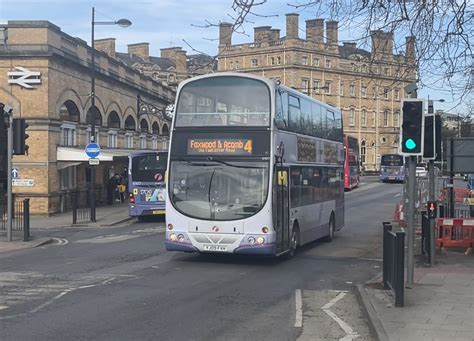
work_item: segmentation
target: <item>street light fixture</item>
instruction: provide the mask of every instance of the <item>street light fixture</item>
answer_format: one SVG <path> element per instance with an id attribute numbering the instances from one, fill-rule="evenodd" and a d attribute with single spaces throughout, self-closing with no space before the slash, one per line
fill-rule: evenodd
<path id="1" fill-rule="evenodd" d="M 95 9 L 96 8 L 92 7 L 91 34 L 91 71 L 91 116 L 91 137 L 89 142 L 96 142 L 95 125 L 96 114 L 95 99 L 95 60 L 94 31 L 95 25 L 117 25 L 123 28 L 129 27 L 132 24 L 130 20 L 126 19 L 120 19 L 116 21 L 95 21 Z M 91 165 L 91 182 L 90 197 L 91 207 L 90 218 L 92 222 L 96 222 L 95 183 L 95 167 Z"/>

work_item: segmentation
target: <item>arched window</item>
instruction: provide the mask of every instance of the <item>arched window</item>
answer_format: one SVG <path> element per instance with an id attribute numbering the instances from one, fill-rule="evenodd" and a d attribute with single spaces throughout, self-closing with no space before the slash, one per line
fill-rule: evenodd
<path id="1" fill-rule="evenodd" d="M 159 135 L 160 130 L 159 129 L 159 124 L 156 122 L 155 121 L 152 125 L 152 134 L 157 135 Z"/>
<path id="2" fill-rule="evenodd" d="M 63 120 L 74 122 L 79 122 L 79 111 L 77 106 L 72 100 L 68 100 L 63 103 L 63 104 L 60 109 L 60 119 Z"/>
<path id="3" fill-rule="evenodd" d="M 399 123 L 400 125 L 399 118 L 399 111 L 395 111 L 393 115 L 393 125 L 395 128 L 399 128 Z"/>
<path id="4" fill-rule="evenodd" d="M 115 128 L 119 129 L 120 127 L 120 119 L 118 113 L 115 111 L 111 111 L 109 114 L 107 121 L 107 126 L 110 128 Z"/>
<path id="5" fill-rule="evenodd" d="M 364 165 L 366 161 L 366 141 L 362 141 L 361 144 L 361 161 Z"/>
<path id="6" fill-rule="evenodd" d="M 140 132 L 144 133 L 148 133 L 149 131 L 149 127 L 148 122 L 144 119 L 143 118 L 140 122 Z"/>
<path id="7" fill-rule="evenodd" d="M 361 125 L 364 127 L 368 126 L 367 125 L 367 112 L 364 108 L 361 112 Z"/>
<path id="8" fill-rule="evenodd" d="M 126 118 L 125 123 L 125 130 L 136 130 L 136 124 L 134 118 L 130 115 Z"/>
<path id="9" fill-rule="evenodd" d="M 169 134 L 169 129 L 167 125 L 165 123 L 162 128 L 162 135 L 164 136 L 168 136 Z"/>
<path id="10" fill-rule="evenodd" d="M 384 110 L 383 117 L 383 126 L 386 127 L 388 126 L 388 120 L 389 112 L 388 110 Z"/>
<path id="11" fill-rule="evenodd" d="M 95 125 L 98 126 L 102 126 L 102 116 L 98 108 L 96 106 L 94 107 L 95 113 L 94 115 L 95 119 Z M 90 125 L 92 122 L 92 117 L 93 109 L 92 107 L 87 111 L 86 118 L 86 124 Z"/>
<path id="12" fill-rule="evenodd" d="M 354 126 L 355 124 L 355 112 L 353 108 L 352 107 L 349 111 L 349 126 Z"/>

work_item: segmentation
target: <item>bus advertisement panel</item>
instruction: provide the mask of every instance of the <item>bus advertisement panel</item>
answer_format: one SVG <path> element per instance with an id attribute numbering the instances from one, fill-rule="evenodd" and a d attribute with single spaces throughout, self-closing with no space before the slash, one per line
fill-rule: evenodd
<path id="1" fill-rule="evenodd" d="M 359 152 L 359 148 L 358 139 L 351 136 L 345 135 L 344 138 L 344 149 L 345 153 L 344 170 L 344 187 L 346 190 L 350 190 L 358 186 L 360 182 Z"/>
<path id="2" fill-rule="evenodd" d="M 404 161 L 404 156 L 397 154 L 385 154 L 381 156 L 380 171 L 380 181 L 385 182 L 391 181 L 402 182 L 404 181 L 405 172 Z"/>
<path id="3" fill-rule="evenodd" d="M 298 246 L 323 237 L 330 241 L 344 223 L 343 159 L 342 126 L 340 111 L 275 82 L 258 76 L 232 73 L 220 73 L 196 77 L 180 84 L 173 121 L 168 164 L 169 175 L 166 211 L 166 249 L 172 251 L 238 253 L 272 255 L 293 254 Z"/>
<path id="4" fill-rule="evenodd" d="M 144 152 L 132 154 L 129 158 L 129 189 L 129 215 L 135 217 L 141 220 L 144 216 L 165 215 L 166 188 L 165 181 L 168 153 L 163 151 L 159 152 Z"/>

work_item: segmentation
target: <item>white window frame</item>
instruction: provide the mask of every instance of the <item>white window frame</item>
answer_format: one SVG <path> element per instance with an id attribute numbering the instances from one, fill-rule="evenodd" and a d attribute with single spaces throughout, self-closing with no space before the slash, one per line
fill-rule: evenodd
<path id="1" fill-rule="evenodd" d="M 302 78 L 302 80 L 301 84 L 302 88 L 301 92 L 302 92 L 306 94 L 308 94 L 310 86 L 310 80 L 307 78 Z"/>
<path id="2" fill-rule="evenodd" d="M 139 137 L 139 141 L 140 149 L 145 150 L 143 149 L 147 149 L 147 138 L 146 134 L 141 134 Z"/>
<path id="3" fill-rule="evenodd" d="M 365 98 L 367 97 L 367 86 L 362 86 L 361 89 L 361 96 Z"/>
<path id="4" fill-rule="evenodd" d="M 108 133 L 108 137 L 107 142 L 108 148 L 117 148 L 118 146 L 118 131 L 115 129 L 109 129 Z"/>
<path id="5" fill-rule="evenodd" d="M 314 57 L 316 58 L 313 58 L 313 66 L 318 67 L 320 66 L 319 58 L 318 57 Z"/>
<path id="6" fill-rule="evenodd" d="M 383 113 L 383 127 L 388 127 L 389 115 L 389 110 L 384 110 Z"/>
<path id="7" fill-rule="evenodd" d="M 396 128 L 398 128 L 400 124 L 400 113 L 399 111 L 395 111 L 393 115 L 393 126 Z"/>
<path id="8" fill-rule="evenodd" d="M 352 107 L 349 111 L 349 126 L 353 127 L 354 125 L 355 127 L 355 111 Z"/>
<path id="9" fill-rule="evenodd" d="M 327 95 L 330 95 L 331 93 L 331 82 L 329 81 L 325 81 L 324 86 L 325 90 L 325 94 Z"/>
<path id="10" fill-rule="evenodd" d="M 308 65 L 308 56 L 302 56 L 302 57 L 301 61 L 302 65 Z"/>
<path id="11" fill-rule="evenodd" d="M 400 89 L 395 89 L 395 93 L 394 94 L 395 100 L 400 100 Z"/>
<path id="12" fill-rule="evenodd" d="M 361 112 L 361 125 L 362 127 L 366 127 L 367 125 L 367 111 L 366 109 L 362 109 Z"/>
<path id="13" fill-rule="evenodd" d="M 130 132 L 126 132 L 128 133 L 125 133 L 125 148 L 130 149 L 132 149 L 134 146 L 134 133 Z"/>
<path id="14" fill-rule="evenodd" d="M 277 65 L 280 65 L 281 63 L 281 56 L 277 56 L 276 62 L 277 60 Z"/>
<path id="15" fill-rule="evenodd" d="M 349 91 L 349 95 L 351 96 L 355 96 L 356 89 L 356 85 L 354 84 L 350 84 Z"/>
<path id="16" fill-rule="evenodd" d="M 152 138 L 152 148 L 153 150 L 157 150 L 158 148 L 158 139 L 157 135 L 153 135 Z"/>
<path id="17" fill-rule="evenodd" d="M 313 80 L 313 89 L 314 93 L 319 94 L 320 92 L 320 80 Z"/>
<path id="18" fill-rule="evenodd" d="M 344 95 L 344 82 L 340 82 L 339 87 L 339 95 L 342 96 Z"/>
<path id="19" fill-rule="evenodd" d="M 63 123 L 60 127 L 60 141 L 59 145 L 62 146 L 76 146 L 77 138 L 76 132 L 77 130 L 77 126 L 76 124 L 68 123 Z"/>
<path id="20" fill-rule="evenodd" d="M 388 100 L 389 98 L 389 88 L 384 88 L 384 99 Z"/>
<path id="21" fill-rule="evenodd" d="M 325 59 L 325 67 L 327 68 L 331 68 L 331 59 Z"/>
<path id="22" fill-rule="evenodd" d="M 255 59 L 251 59 L 251 67 L 258 67 L 258 59 L 254 58 Z"/>
<path id="23" fill-rule="evenodd" d="M 235 65 L 234 69 L 239 69 L 240 68 L 240 64 L 239 61 L 235 61 Z"/>
<path id="24" fill-rule="evenodd" d="M 94 142 L 100 145 L 100 128 L 96 127 L 95 130 L 95 140 Z M 90 143 L 91 135 L 91 127 L 89 126 L 87 127 L 86 140 L 86 144 Z"/>

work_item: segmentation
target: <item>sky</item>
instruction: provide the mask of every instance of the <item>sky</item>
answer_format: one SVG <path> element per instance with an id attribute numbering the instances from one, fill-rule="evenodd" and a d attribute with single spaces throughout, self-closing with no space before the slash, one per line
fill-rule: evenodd
<path id="1" fill-rule="evenodd" d="M 61 28 L 61 30 L 74 37 L 78 37 L 90 43 L 91 35 L 91 10 L 95 7 L 96 21 L 114 21 L 125 17 L 131 21 L 133 25 L 125 29 L 114 25 L 95 26 L 95 39 L 114 37 L 116 41 L 116 51 L 127 52 L 127 44 L 150 42 L 150 55 L 159 56 L 161 47 L 181 46 L 190 54 L 201 52 L 214 56 L 217 54 L 218 30 L 216 26 L 204 27 L 208 23 L 217 24 L 224 21 L 232 22 L 232 0 L 85 0 L 0 0 L 0 23 L 5 23 L 9 20 L 48 20 Z M 251 42 L 253 38 L 253 26 L 268 26 L 281 29 L 281 36 L 285 36 L 285 13 L 295 12 L 300 14 L 300 37 L 304 38 L 305 20 L 316 18 L 310 10 L 298 10 L 287 5 L 288 0 L 268 0 L 266 4 L 258 7 L 258 13 L 265 16 L 249 16 L 251 22 L 243 26 L 244 33 L 233 35 L 233 44 Z M 431 99 L 445 99 L 445 103 L 435 102 L 435 109 L 450 110 L 456 102 L 440 90 L 426 89 L 419 90 L 418 97 L 423 98 L 429 94 Z M 339 44 L 356 38 L 357 30 L 350 27 L 340 27 L 339 32 Z"/>

